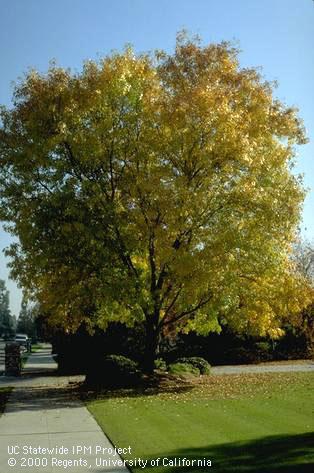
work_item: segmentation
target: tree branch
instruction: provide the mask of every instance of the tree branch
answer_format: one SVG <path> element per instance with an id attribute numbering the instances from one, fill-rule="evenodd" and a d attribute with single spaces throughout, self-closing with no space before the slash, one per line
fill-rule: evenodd
<path id="1" fill-rule="evenodd" d="M 203 300 L 202 300 L 194 307 L 190 309 L 183 312 L 176 317 L 168 321 L 162 323 L 162 326 L 165 326 L 176 322 L 186 316 L 196 312 L 197 311 L 207 304 L 210 300 L 211 300 L 212 296 L 211 294 L 207 299 Z"/>

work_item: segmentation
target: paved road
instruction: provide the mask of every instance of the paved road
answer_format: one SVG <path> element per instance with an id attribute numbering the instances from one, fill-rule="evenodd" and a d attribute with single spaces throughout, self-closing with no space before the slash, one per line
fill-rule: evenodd
<path id="1" fill-rule="evenodd" d="M 84 380 L 85 376 L 80 375 L 70 376 L 58 376 L 56 371 L 57 365 L 51 356 L 51 344 L 42 344 L 42 349 L 38 352 L 33 353 L 29 356 L 26 364 L 22 371 L 22 376 L 16 377 L 0 376 L 0 387 L 20 387 L 51 386 L 58 387 L 65 386 L 72 382 L 79 382 Z"/>
<path id="2" fill-rule="evenodd" d="M 27 363 L 23 371 L 23 378 L 25 375 L 41 374 L 50 375 L 57 370 L 57 365 L 51 357 L 51 344 L 42 344 L 42 348 L 40 352 L 36 352 L 29 355 Z M 5 370 L 5 342 L 0 339 L 0 374 L 3 374 Z M 18 382 L 19 382 L 19 378 L 12 378 Z"/>
<path id="3" fill-rule="evenodd" d="M 48 375 L 55 372 L 57 368 L 57 363 L 53 359 L 51 355 L 51 344 L 41 344 L 42 347 L 41 350 L 30 354 L 23 370 L 23 375 L 45 374 Z"/>

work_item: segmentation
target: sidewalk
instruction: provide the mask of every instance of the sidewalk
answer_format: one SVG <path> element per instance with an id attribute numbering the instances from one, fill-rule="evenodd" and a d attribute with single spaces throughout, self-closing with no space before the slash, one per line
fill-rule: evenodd
<path id="1" fill-rule="evenodd" d="M 314 362 L 310 360 L 298 360 L 296 361 L 290 361 L 266 362 L 254 365 L 255 364 L 245 365 L 235 365 L 213 366 L 211 370 L 211 374 L 215 375 L 238 374 L 248 374 L 271 373 L 283 373 L 306 372 L 314 372 Z"/>
<path id="2" fill-rule="evenodd" d="M 6 409 L 0 420 L 0 472 L 4 473 L 12 471 L 12 473 L 29 472 L 58 472 L 67 470 L 72 473 L 98 472 L 127 473 L 127 469 L 119 464 L 120 457 L 115 454 L 109 454 L 113 448 L 111 444 L 82 402 L 73 396 L 73 392 L 68 384 L 69 377 L 53 376 L 56 366 L 46 347 L 30 356 L 24 370 L 25 375 L 15 380 L 1 378 L 0 386 L 11 385 L 15 386 L 7 404 Z M 15 446 L 16 454 L 12 453 Z M 101 463 L 106 466 L 97 466 Z M 13 463 L 10 467 L 8 462 Z"/>

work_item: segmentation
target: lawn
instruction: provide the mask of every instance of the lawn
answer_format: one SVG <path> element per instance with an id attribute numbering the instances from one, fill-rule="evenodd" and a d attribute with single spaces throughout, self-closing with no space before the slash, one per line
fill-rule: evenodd
<path id="1" fill-rule="evenodd" d="M 8 387 L 2 388 L 0 386 L 0 417 L 3 412 L 5 407 L 6 402 L 10 393 L 12 389 L 13 388 L 6 388 Z"/>
<path id="2" fill-rule="evenodd" d="M 32 344 L 31 349 L 31 353 L 34 353 L 40 351 L 42 348 L 42 344 L 38 343 L 34 344 Z"/>
<path id="3" fill-rule="evenodd" d="M 175 386 L 169 384 L 147 392 L 120 391 L 103 395 L 98 398 L 87 402 L 89 409 L 114 445 L 121 447 L 131 446 L 132 453 L 123 457 L 127 460 L 137 458 L 148 460 L 146 468 L 158 473 L 163 472 L 199 472 L 212 470 L 209 467 L 182 465 L 182 458 L 193 459 L 211 459 L 213 472 L 295 473 L 312 471 L 314 463 L 314 415 L 314 373 L 270 373 L 254 375 L 236 375 L 204 377 L 200 384 L 183 383 Z M 153 467 L 151 460 L 167 457 L 166 466 Z M 181 465 L 169 466 L 175 458 L 181 458 Z M 130 468 L 134 472 L 143 471 L 142 465 Z"/>

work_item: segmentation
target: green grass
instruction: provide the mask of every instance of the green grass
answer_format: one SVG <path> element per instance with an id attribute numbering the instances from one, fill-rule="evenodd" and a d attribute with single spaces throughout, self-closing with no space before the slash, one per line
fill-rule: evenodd
<path id="1" fill-rule="evenodd" d="M 1 388 L 0 386 L 0 417 L 3 412 L 5 407 L 5 405 L 10 393 L 12 390 L 12 388 L 8 387 Z"/>
<path id="2" fill-rule="evenodd" d="M 309 472 L 314 463 L 313 440 L 314 420 L 313 411 L 314 373 L 271 373 L 255 375 L 235 375 L 206 377 L 201 385 L 183 384 L 177 387 L 169 386 L 146 392 L 119 391 L 88 402 L 88 407 L 104 431 L 118 448 L 131 446 L 133 453 L 124 459 L 139 458 L 148 460 L 148 465 L 155 473 L 166 472 L 201 472 L 210 470 L 197 466 L 168 466 L 151 468 L 150 461 L 158 457 L 198 459 L 211 459 L 214 472 L 292 473 Z M 136 467 L 131 470 L 136 473 L 144 470 L 140 467 Z"/>
<path id="3" fill-rule="evenodd" d="M 31 353 L 34 353 L 40 351 L 42 349 L 42 345 L 37 343 L 38 344 L 32 344 L 31 351 Z"/>

